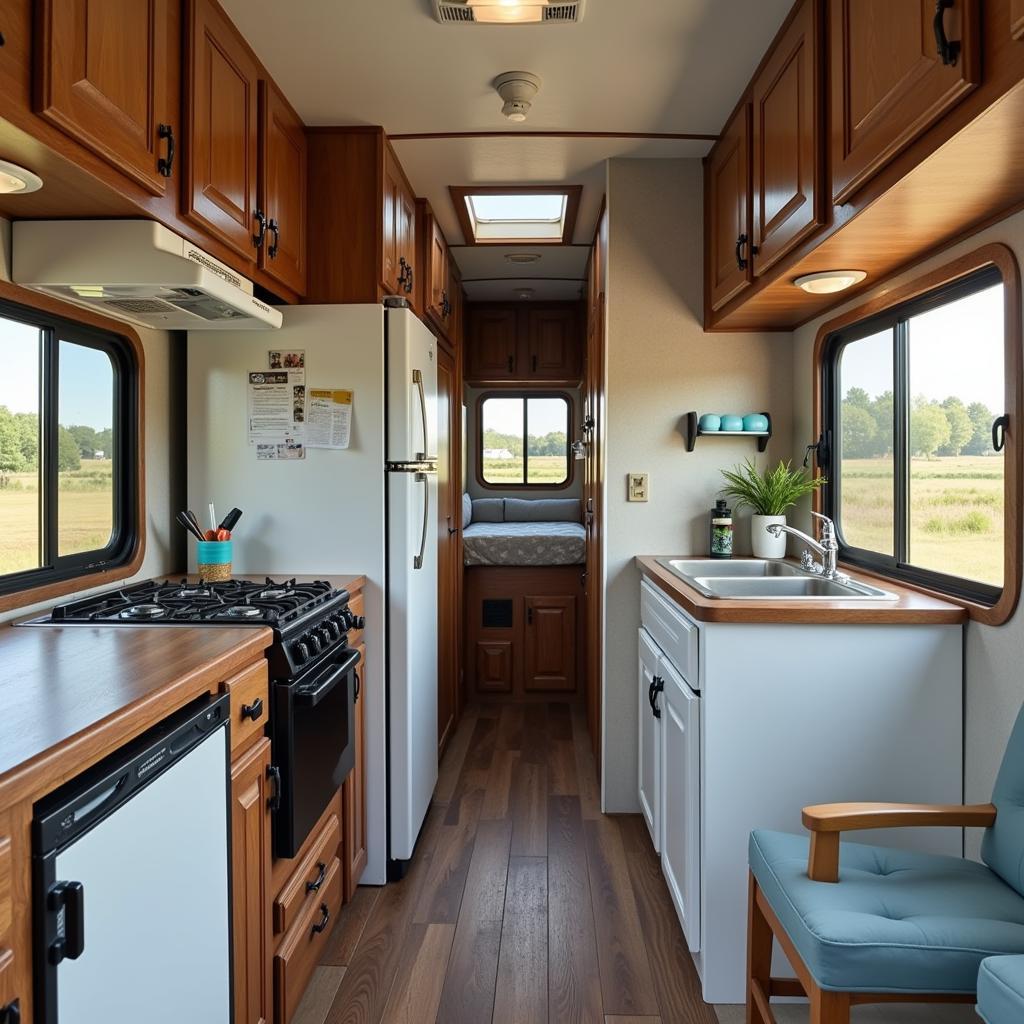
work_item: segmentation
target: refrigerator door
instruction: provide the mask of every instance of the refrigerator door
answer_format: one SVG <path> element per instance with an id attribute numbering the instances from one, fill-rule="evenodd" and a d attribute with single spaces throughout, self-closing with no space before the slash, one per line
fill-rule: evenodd
<path id="1" fill-rule="evenodd" d="M 405 308 L 389 308 L 386 312 L 387 368 L 387 462 L 392 463 L 419 463 L 437 460 L 437 389 L 436 338 L 410 310 Z"/>
<path id="2" fill-rule="evenodd" d="M 389 606 L 388 682 L 390 861 L 409 861 L 437 781 L 437 550 L 436 517 L 438 491 L 436 473 L 388 472 Z"/>

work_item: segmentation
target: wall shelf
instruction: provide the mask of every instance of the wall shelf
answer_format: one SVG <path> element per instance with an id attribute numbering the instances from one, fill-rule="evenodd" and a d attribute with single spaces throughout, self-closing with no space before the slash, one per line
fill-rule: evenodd
<path id="1" fill-rule="evenodd" d="M 772 416 L 766 412 L 762 413 L 768 421 L 768 431 L 701 431 L 698 425 L 699 417 L 697 412 L 691 411 L 686 414 L 686 447 L 688 452 L 693 452 L 698 437 L 738 437 L 757 438 L 758 452 L 763 453 L 766 449 L 773 432 Z"/>

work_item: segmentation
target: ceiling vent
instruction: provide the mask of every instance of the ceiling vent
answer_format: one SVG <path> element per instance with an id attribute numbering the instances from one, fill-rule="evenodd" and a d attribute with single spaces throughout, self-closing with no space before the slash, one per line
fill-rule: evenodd
<path id="1" fill-rule="evenodd" d="M 437 20 L 443 24 L 532 24 L 536 23 L 571 24 L 583 21 L 586 0 L 521 0 L 509 2 L 500 0 L 433 0 Z"/>

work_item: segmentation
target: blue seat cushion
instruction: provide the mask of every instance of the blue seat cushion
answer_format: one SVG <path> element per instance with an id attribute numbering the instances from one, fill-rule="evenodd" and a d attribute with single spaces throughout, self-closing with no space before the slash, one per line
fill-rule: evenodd
<path id="1" fill-rule="evenodd" d="M 758 884 L 814 979 L 825 990 L 854 992 L 975 993 L 980 963 L 985 956 L 1024 953 L 1024 899 L 983 864 L 961 859 L 843 842 L 840 854 L 840 881 L 834 884 L 811 881 L 807 875 L 808 837 L 760 830 L 750 834 L 749 863 Z"/>
<path id="2" fill-rule="evenodd" d="M 1020 1024 L 1024 1019 L 1024 956 L 1002 956 L 988 958 L 982 961 L 978 977 L 978 1013 L 987 1024 Z"/>

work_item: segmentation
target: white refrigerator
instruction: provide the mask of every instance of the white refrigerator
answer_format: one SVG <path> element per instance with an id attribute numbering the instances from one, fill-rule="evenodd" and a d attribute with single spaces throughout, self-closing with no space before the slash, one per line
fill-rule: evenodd
<path id="1" fill-rule="evenodd" d="M 406 306 L 286 306 L 281 330 L 257 334 L 248 330 L 188 333 L 187 408 L 188 504 L 199 513 L 212 500 L 220 511 L 240 507 L 244 514 L 234 534 L 233 572 L 276 576 L 358 574 L 368 577 L 365 602 L 367 658 L 364 673 L 368 862 L 362 882 L 375 885 L 402 875 L 413 852 L 437 779 L 437 378 L 435 337 Z M 306 387 L 353 391 L 350 444 L 346 450 L 307 448 L 304 459 L 258 460 L 248 432 L 248 372 L 268 368 L 270 352 L 304 352 Z"/>

